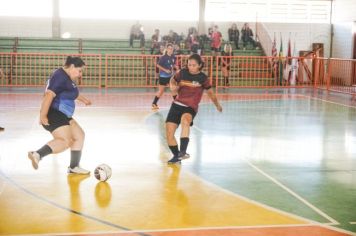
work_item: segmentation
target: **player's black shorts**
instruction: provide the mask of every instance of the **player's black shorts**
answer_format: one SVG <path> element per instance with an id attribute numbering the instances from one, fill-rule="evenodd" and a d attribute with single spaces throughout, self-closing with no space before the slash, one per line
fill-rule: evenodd
<path id="1" fill-rule="evenodd" d="M 168 78 L 163 77 L 159 77 L 159 85 L 161 85 L 166 86 L 169 82 L 171 77 L 166 77 Z"/>
<path id="2" fill-rule="evenodd" d="M 179 105 L 180 104 L 172 103 L 169 112 L 167 116 L 166 122 L 171 122 L 176 124 L 179 125 L 181 121 L 181 118 L 184 113 L 188 113 L 192 115 L 192 121 L 190 125 L 191 127 L 193 124 L 193 120 L 196 114 L 196 113 L 193 108 Z"/>
<path id="3" fill-rule="evenodd" d="M 60 128 L 58 127 L 69 125 L 69 123 L 72 118 L 68 118 L 65 114 L 55 109 L 51 108 L 50 108 L 47 115 L 48 119 L 49 125 L 42 125 L 46 130 L 52 133 L 55 129 Z"/>

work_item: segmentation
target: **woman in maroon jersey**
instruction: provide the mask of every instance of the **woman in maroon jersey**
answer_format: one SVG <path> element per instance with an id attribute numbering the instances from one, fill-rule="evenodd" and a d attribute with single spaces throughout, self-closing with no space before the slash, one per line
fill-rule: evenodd
<path id="1" fill-rule="evenodd" d="M 204 64 L 201 58 L 198 54 L 192 54 L 188 60 L 188 67 L 181 70 L 174 76 L 170 79 L 170 88 L 173 94 L 177 94 L 177 96 L 170 108 L 166 121 L 166 134 L 168 146 L 173 154 L 173 157 L 167 162 L 170 164 L 180 163 L 181 160 L 189 158 L 189 156 L 186 152 L 189 141 L 190 126 L 193 126 L 193 120 L 197 113 L 199 104 L 201 100 L 204 90 L 207 90 L 207 94 L 214 104 L 219 112 L 221 112 L 222 108 L 217 99 L 213 90 L 212 90 L 210 82 L 207 76 L 201 71 L 204 65 Z M 180 139 L 180 150 L 178 147 L 177 141 L 174 136 L 174 135 L 180 123 L 182 125 Z"/>

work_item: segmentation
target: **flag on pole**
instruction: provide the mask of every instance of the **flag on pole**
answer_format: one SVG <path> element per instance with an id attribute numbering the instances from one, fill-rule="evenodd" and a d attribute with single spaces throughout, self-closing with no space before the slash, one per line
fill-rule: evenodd
<path id="1" fill-rule="evenodd" d="M 283 54 L 283 44 L 282 35 L 280 34 L 281 39 L 280 44 L 279 56 L 278 61 L 279 61 L 278 72 L 279 72 L 278 75 L 278 85 L 282 85 L 283 75 L 283 60 L 282 62 Z"/>
<path id="2" fill-rule="evenodd" d="M 274 39 L 272 45 L 272 50 L 271 54 L 273 58 L 272 59 L 272 64 L 273 72 L 277 74 L 278 66 L 277 50 L 276 45 L 276 35 L 274 32 Z"/>
<path id="3" fill-rule="evenodd" d="M 291 67 L 292 61 L 291 56 L 292 58 L 291 51 L 291 41 L 290 36 L 289 34 L 288 45 L 286 60 L 284 67 L 284 78 L 288 83 L 290 82 L 291 72 Z"/>
<path id="4" fill-rule="evenodd" d="M 296 85 L 296 83 L 298 75 L 298 71 L 299 67 L 298 58 L 296 58 L 297 54 L 296 56 L 296 50 L 295 41 L 294 39 L 293 50 L 293 55 L 292 64 L 291 73 L 290 84 L 292 85 Z"/>

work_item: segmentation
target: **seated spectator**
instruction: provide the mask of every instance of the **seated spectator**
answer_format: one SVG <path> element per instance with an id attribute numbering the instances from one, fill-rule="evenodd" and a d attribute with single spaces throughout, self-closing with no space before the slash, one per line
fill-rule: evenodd
<path id="1" fill-rule="evenodd" d="M 240 49 L 238 45 L 239 43 L 239 39 L 240 33 L 238 29 L 237 30 L 237 26 L 234 22 L 228 30 L 229 41 L 234 43 L 236 49 Z"/>
<path id="2" fill-rule="evenodd" d="M 200 54 L 201 51 L 200 48 L 198 33 L 195 30 L 190 36 L 189 38 L 190 52 L 194 54 L 195 53 Z"/>
<path id="3" fill-rule="evenodd" d="M 172 30 L 170 30 L 168 35 L 164 36 L 163 39 L 166 43 L 166 44 L 170 43 L 171 44 L 179 44 L 180 42 L 180 37 L 177 33 Z"/>
<path id="4" fill-rule="evenodd" d="M 256 48 L 257 50 L 257 44 L 255 40 L 253 38 L 253 33 L 251 29 L 250 28 L 248 23 L 245 23 L 242 29 L 241 28 L 241 33 L 242 37 L 241 38 L 243 42 L 243 47 L 245 51 L 247 43 L 251 42 L 253 46 L 253 48 Z"/>
<path id="5" fill-rule="evenodd" d="M 154 33 L 151 38 L 151 55 L 153 55 L 155 50 L 157 49 L 158 50 L 162 41 L 162 40 L 159 29 L 155 29 Z"/>
<path id="6" fill-rule="evenodd" d="M 144 48 L 145 44 L 145 37 L 143 32 L 143 28 L 141 24 L 140 24 L 138 20 L 131 28 L 130 35 L 130 47 L 133 47 L 133 40 L 135 39 L 139 39 L 140 41 L 140 47 L 143 48 Z"/>

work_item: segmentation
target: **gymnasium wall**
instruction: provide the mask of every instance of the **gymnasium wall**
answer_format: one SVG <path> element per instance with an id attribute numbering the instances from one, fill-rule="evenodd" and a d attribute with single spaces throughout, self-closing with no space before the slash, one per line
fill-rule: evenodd
<path id="1" fill-rule="evenodd" d="M 333 30 L 334 34 L 333 41 L 332 57 L 337 58 L 343 58 L 352 59 L 353 41 L 353 36 L 356 32 L 356 0 L 334 0 L 333 17 Z"/>

